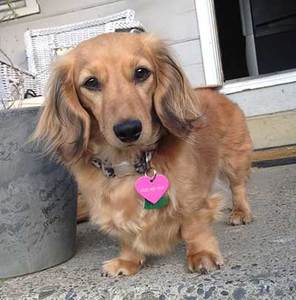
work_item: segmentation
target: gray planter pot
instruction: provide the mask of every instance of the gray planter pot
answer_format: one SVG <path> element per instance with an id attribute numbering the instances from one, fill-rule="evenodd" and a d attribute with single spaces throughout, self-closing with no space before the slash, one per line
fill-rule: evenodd
<path id="1" fill-rule="evenodd" d="M 35 127 L 38 114 L 38 108 L 25 108 L 4 111 L 0 111 L 0 278 L 5 278 L 35 272 L 58 264 L 72 257 L 74 253 L 76 230 L 76 200 L 77 190 L 73 179 L 63 167 L 46 158 L 38 147 L 27 142 Z"/>

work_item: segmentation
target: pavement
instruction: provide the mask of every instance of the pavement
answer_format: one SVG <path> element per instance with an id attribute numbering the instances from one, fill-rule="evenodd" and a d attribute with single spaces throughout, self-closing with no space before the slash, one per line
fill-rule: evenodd
<path id="1" fill-rule="evenodd" d="M 243 226 L 230 226 L 226 224 L 226 219 L 229 214 L 230 202 L 227 202 L 224 219 L 215 224 L 215 228 L 225 260 L 225 266 L 221 269 L 205 275 L 187 273 L 185 266 L 185 248 L 183 244 L 178 245 L 172 253 L 164 257 L 150 258 L 147 264 L 137 275 L 130 277 L 111 278 L 101 277 L 100 269 L 102 262 L 115 256 L 118 250 L 117 243 L 99 232 L 97 228 L 87 223 L 78 224 L 77 251 L 74 257 L 65 263 L 41 272 L 12 279 L 0 281 L 0 299 L 63 299 L 68 300 L 81 299 L 115 299 L 119 300 L 140 299 L 146 300 L 183 299 L 191 300 L 196 299 L 296 299 L 296 165 L 291 165 L 257 169 L 253 169 L 248 189 L 255 218 L 253 223 Z"/>

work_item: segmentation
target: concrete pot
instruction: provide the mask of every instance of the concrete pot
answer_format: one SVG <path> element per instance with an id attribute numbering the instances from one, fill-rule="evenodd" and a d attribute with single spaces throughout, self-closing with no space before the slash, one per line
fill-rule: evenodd
<path id="1" fill-rule="evenodd" d="M 40 148 L 27 142 L 35 127 L 38 114 L 38 108 L 24 108 L 19 109 L 0 111 L 0 278 L 5 278 L 35 272 L 58 264 L 72 257 L 74 253 L 76 230 L 76 200 L 77 190 L 73 179 L 65 169 L 42 155 Z"/>

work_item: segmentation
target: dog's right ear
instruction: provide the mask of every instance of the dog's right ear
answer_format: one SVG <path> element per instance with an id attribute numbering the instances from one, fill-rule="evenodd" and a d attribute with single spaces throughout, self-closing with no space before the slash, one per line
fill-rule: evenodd
<path id="1" fill-rule="evenodd" d="M 186 137 L 197 124 L 197 120 L 200 120 L 200 105 L 196 95 L 190 85 L 188 80 L 183 72 L 171 55 L 165 43 L 150 35 L 147 35 L 146 42 L 152 51 L 152 59 L 154 62 L 155 67 L 156 87 L 154 95 L 154 105 L 156 113 L 164 127 L 174 135 L 181 137 Z"/>
<path id="2" fill-rule="evenodd" d="M 69 53 L 59 59 L 54 66 L 49 80 L 48 91 L 43 109 L 33 137 L 33 139 L 37 139 L 43 142 L 47 153 L 57 153 L 65 164 L 70 164 L 78 160 L 86 149 L 89 141 L 90 119 L 88 114 L 81 104 L 77 94 L 74 80 L 73 67 L 74 58 Z"/>

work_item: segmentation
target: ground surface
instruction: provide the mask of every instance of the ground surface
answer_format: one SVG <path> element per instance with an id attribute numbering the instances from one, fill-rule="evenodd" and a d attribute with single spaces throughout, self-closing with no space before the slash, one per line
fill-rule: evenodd
<path id="1" fill-rule="evenodd" d="M 188 274 L 184 266 L 185 256 L 185 250 L 183 245 L 179 245 L 175 251 L 166 257 L 150 259 L 149 265 L 140 271 L 135 277 L 111 279 L 100 276 L 100 269 L 102 262 L 115 256 L 117 252 L 117 246 L 115 242 L 102 235 L 93 227 L 86 223 L 78 225 L 77 253 L 71 260 L 59 266 L 34 274 L 4 281 L 0 281 L 0 299 L 145 299 L 149 300 L 158 299 L 265 299 L 296 299 L 296 165 L 285 166 L 261 169 L 254 169 L 249 186 L 249 195 L 256 218 L 252 225 L 233 227 L 225 224 L 226 219 L 219 222 L 215 227 L 225 259 L 226 264 L 224 268 L 208 275 Z M 225 216 L 229 211 L 225 210 Z"/>

